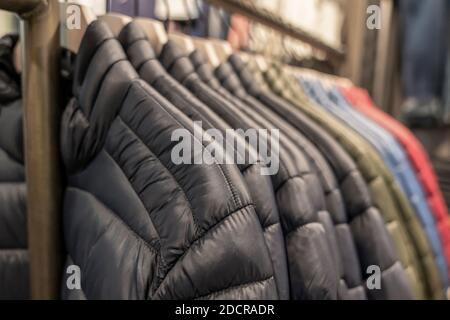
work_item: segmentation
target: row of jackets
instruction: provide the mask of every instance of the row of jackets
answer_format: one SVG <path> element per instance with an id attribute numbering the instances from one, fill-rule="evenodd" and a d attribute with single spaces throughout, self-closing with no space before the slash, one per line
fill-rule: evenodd
<path id="1" fill-rule="evenodd" d="M 169 40 L 157 56 L 141 29 L 133 22 L 124 27 L 116 39 L 104 22 L 96 21 L 89 25 L 74 63 L 70 98 L 61 118 L 61 151 L 67 184 L 61 211 L 67 267 L 75 265 L 81 269 L 81 288 L 67 287 L 67 272 L 61 274 L 61 298 L 67 299 L 444 299 L 449 286 L 450 246 L 450 225 L 448 213 L 431 167 L 422 147 L 407 129 L 375 107 L 367 93 L 357 88 L 325 85 L 318 79 L 291 72 L 277 64 L 262 72 L 234 55 L 214 69 L 199 51 L 188 53 Z M 26 196 L 22 150 L 20 93 L 8 98 L 18 77 L 10 68 L 14 39 L 9 37 L 0 42 L 1 92 L 0 139 L 0 298 L 27 298 L 29 294 L 26 228 Z M 183 129 L 195 140 L 200 130 L 219 130 L 279 129 L 279 170 L 271 175 L 261 175 L 264 161 L 241 164 L 219 163 L 175 164 L 170 156 L 176 143 L 171 137 L 174 130 Z M 259 153 L 249 141 L 235 133 L 236 143 L 232 152 Z M 201 129 L 192 125 L 201 120 Z M 202 150 L 208 146 L 199 141 Z"/>

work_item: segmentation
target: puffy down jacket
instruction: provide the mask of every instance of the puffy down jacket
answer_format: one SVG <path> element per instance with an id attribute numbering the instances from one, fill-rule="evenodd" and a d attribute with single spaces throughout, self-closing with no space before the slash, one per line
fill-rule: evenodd
<path id="1" fill-rule="evenodd" d="M 419 184 L 410 164 L 401 148 L 393 137 L 382 128 L 378 127 L 373 121 L 364 117 L 351 107 L 348 104 L 336 88 L 326 93 L 319 83 L 309 83 L 311 93 L 320 100 L 320 105 L 330 111 L 330 113 L 345 122 L 349 127 L 353 129 L 369 142 L 378 152 L 398 182 L 404 193 L 408 198 L 428 238 L 433 251 L 443 284 L 444 288 L 448 288 L 448 277 L 447 262 L 444 255 L 442 244 L 439 238 L 434 218 L 427 204 L 422 188 Z"/>
<path id="2" fill-rule="evenodd" d="M 271 68 L 265 75 L 268 83 L 272 89 L 292 103 L 291 109 L 283 109 L 284 117 L 294 123 L 293 119 L 299 118 L 302 112 L 317 123 L 336 139 L 354 160 L 367 183 L 374 203 L 385 219 L 388 229 L 392 236 L 402 263 L 405 268 L 414 287 L 417 298 L 429 297 L 442 298 L 442 285 L 429 243 L 420 225 L 409 204 L 401 192 L 399 188 L 375 151 L 360 137 L 340 122 L 306 99 L 293 79 L 279 68 Z"/>
<path id="3" fill-rule="evenodd" d="M 324 210 L 325 204 L 320 184 L 316 175 L 312 172 L 308 162 L 300 151 L 296 149 L 290 140 L 286 137 L 280 136 L 280 167 L 278 173 L 272 176 L 272 180 L 277 202 L 284 235 L 288 261 L 291 299 L 336 299 L 338 288 L 338 276 L 332 257 L 330 242 L 327 236 L 332 236 L 332 233 L 325 230 L 326 226 L 321 221 L 319 215 Z M 234 128 L 245 130 L 252 128 L 259 128 L 259 126 L 249 119 L 232 103 L 228 101 L 201 81 L 188 57 L 174 43 L 169 41 L 163 48 L 160 59 L 163 64 L 170 74 Z"/>
<path id="4" fill-rule="evenodd" d="M 412 298 L 411 292 L 403 269 L 397 257 L 390 244 L 390 239 L 387 233 L 382 220 L 378 212 L 372 208 L 364 206 L 361 212 L 368 211 L 363 214 L 352 216 L 350 222 L 358 252 L 362 265 L 362 277 L 367 278 L 367 268 L 372 265 L 376 265 L 380 267 L 382 271 L 382 290 L 368 290 L 368 295 L 371 299 Z M 248 88 L 250 93 L 259 99 L 266 107 L 253 105 L 258 108 L 258 113 L 264 113 L 265 109 L 272 109 L 272 114 L 275 109 L 282 108 L 281 104 L 286 104 L 285 102 L 269 92 L 261 90 L 257 84 L 259 82 L 248 73 L 249 78 L 240 78 L 244 81 L 238 86 L 239 80 L 234 80 L 229 71 L 232 67 L 228 64 L 223 64 L 216 70 L 216 74 L 223 84 L 227 86 L 236 95 L 242 86 Z M 353 188 L 352 201 L 358 202 L 355 198 L 355 191 Z M 357 184 L 352 187 L 360 187 L 364 193 L 364 183 L 361 187 Z M 350 177 L 350 182 L 346 187 L 348 188 L 354 180 Z M 353 208 L 349 208 L 349 213 L 352 213 Z M 361 203 L 366 202 L 363 197 Z"/>
<path id="5" fill-rule="evenodd" d="M 421 183 L 425 190 L 428 203 L 435 217 L 439 233 L 444 246 L 446 256 L 448 262 L 450 259 L 450 218 L 447 207 L 439 187 L 435 173 L 426 152 L 421 144 L 411 131 L 399 122 L 385 113 L 374 105 L 367 92 L 361 89 L 355 87 L 353 88 L 342 88 L 341 90 L 354 108 L 369 118 L 376 122 L 391 133 L 403 147 Z"/>
<path id="6" fill-rule="evenodd" d="M 81 270 L 81 284 L 86 299 L 278 299 L 271 262 L 261 226 L 242 177 L 236 166 L 219 164 L 177 165 L 171 161 L 171 151 L 178 141 L 171 141 L 171 135 L 177 128 L 189 132 L 191 141 L 204 152 L 204 143 L 194 139 L 192 121 L 188 118 L 139 78 L 119 44 L 102 22 L 97 21 L 88 26 L 77 57 L 74 76 L 74 97 L 64 111 L 61 130 L 62 153 L 68 177 L 68 187 L 65 194 L 63 219 L 66 247 L 71 259 Z"/>
<path id="7" fill-rule="evenodd" d="M 22 103 L 20 89 L 20 78 L 14 68 L 12 60 L 13 50 L 17 41 L 17 36 L 4 36 L 0 41 L 0 299 L 29 299 L 29 276 L 27 242 L 26 203 L 26 191 L 23 153 L 22 124 Z"/>
<path id="8" fill-rule="evenodd" d="M 118 38 L 126 52 L 129 60 L 139 73 L 140 77 L 156 89 L 161 94 L 194 121 L 201 121 L 204 129 L 218 129 L 225 137 L 226 129 L 231 127 L 219 117 L 168 74 L 157 59 L 144 33 L 136 23 L 132 22 L 122 29 Z M 289 299 L 289 284 L 284 240 L 272 185 L 269 176 L 261 175 L 261 169 L 262 163 L 242 163 L 237 165 L 247 183 L 251 197 L 254 202 L 256 212 L 261 222 L 274 269 L 274 275 L 280 299 Z M 245 159 L 249 159 L 249 153 L 257 154 L 255 150 L 239 135 L 234 135 L 234 139 L 238 145 L 237 150 L 246 150 L 245 154 L 240 155 Z"/>
<path id="9" fill-rule="evenodd" d="M 348 226 L 346 214 L 340 192 L 337 188 L 335 178 L 326 162 L 315 147 L 303 136 L 282 119 L 262 106 L 258 101 L 246 94 L 232 69 L 226 64 L 219 66 L 217 70 L 220 78 L 226 83 L 226 87 L 221 87 L 219 81 L 215 78 L 211 69 L 198 52 L 194 52 L 191 56 L 203 80 L 215 90 L 221 92 L 223 96 L 241 106 L 241 110 L 261 127 L 269 127 L 273 125 L 286 135 L 308 159 L 311 166 L 315 173 L 319 178 L 325 194 L 327 212 L 320 212 L 324 222 L 329 225 L 328 230 L 333 233 L 337 243 L 331 245 L 333 249 L 333 259 L 340 276 L 339 299 L 363 299 L 367 298 L 363 283 L 359 260 L 357 256 L 356 248 Z M 242 99 L 241 104 L 235 99 Z"/>

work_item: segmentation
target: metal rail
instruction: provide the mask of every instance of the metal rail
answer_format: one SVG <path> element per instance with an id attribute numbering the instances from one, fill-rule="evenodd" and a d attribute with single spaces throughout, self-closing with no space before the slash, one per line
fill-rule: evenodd
<path id="1" fill-rule="evenodd" d="M 62 241 L 60 225 L 62 193 L 59 148 L 59 103 L 58 94 L 60 50 L 59 45 L 59 7 L 58 0 L 0 0 L 0 9 L 6 10 L 17 13 L 21 17 L 22 73 L 22 85 L 24 116 L 25 157 L 27 192 L 27 205 L 28 241 L 30 268 L 31 299 L 59 299 L 62 260 L 61 247 Z"/>
<path id="2" fill-rule="evenodd" d="M 282 18 L 264 9 L 259 7 L 250 1 L 238 0 L 206 0 L 211 4 L 217 7 L 221 7 L 225 10 L 230 12 L 242 14 L 252 20 L 260 23 L 276 30 L 285 35 L 287 35 L 304 42 L 321 51 L 325 52 L 331 60 L 341 63 L 345 57 L 344 51 L 340 48 L 334 47 L 322 41 L 321 40 L 298 27 L 290 23 L 285 22 Z"/>

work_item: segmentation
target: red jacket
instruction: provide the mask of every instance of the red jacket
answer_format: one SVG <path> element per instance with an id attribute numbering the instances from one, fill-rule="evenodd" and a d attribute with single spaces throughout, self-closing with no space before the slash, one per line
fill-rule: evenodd
<path id="1" fill-rule="evenodd" d="M 448 211 L 438 184 L 437 179 L 426 152 L 421 144 L 409 129 L 374 105 L 369 95 L 365 90 L 355 87 L 349 88 L 340 88 L 344 95 L 354 108 L 376 122 L 388 131 L 401 143 L 407 154 L 425 191 L 430 208 L 434 215 L 439 234 L 443 245 L 450 274 L 450 218 Z"/>

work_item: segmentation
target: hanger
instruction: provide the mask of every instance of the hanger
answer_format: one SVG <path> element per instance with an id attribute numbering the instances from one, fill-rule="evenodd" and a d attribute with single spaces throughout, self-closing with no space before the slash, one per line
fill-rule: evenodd
<path id="1" fill-rule="evenodd" d="M 253 68 L 251 69 L 259 70 L 259 68 L 256 63 L 254 55 L 248 52 L 244 51 L 238 51 L 237 54 L 241 60 L 245 63 L 245 65 L 250 66 Z"/>
<path id="2" fill-rule="evenodd" d="M 240 51 L 236 54 L 246 63 L 250 63 L 254 58 L 252 55 L 247 52 L 243 51 Z"/>
<path id="3" fill-rule="evenodd" d="M 240 58 L 247 64 L 251 64 L 252 66 L 256 67 L 256 69 L 263 73 L 267 71 L 269 68 L 269 64 L 265 57 L 263 55 L 259 54 L 254 54 L 247 52 L 241 51 L 237 53 Z"/>
<path id="4" fill-rule="evenodd" d="M 188 36 L 178 32 L 173 32 L 175 33 L 169 33 L 168 38 L 172 41 L 176 43 L 186 51 L 186 53 L 190 53 L 194 51 L 195 50 L 195 46 L 193 41 L 191 37 Z"/>
<path id="5" fill-rule="evenodd" d="M 225 62 L 233 52 L 233 50 L 229 42 L 226 41 L 213 38 L 208 38 L 214 48 L 215 51 L 221 63 Z"/>
<path id="6" fill-rule="evenodd" d="M 109 27 L 113 33 L 115 37 L 117 37 L 123 28 L 133 20 L 131 17 L 122 14 L 116 13 L 108 13 L 99 17 L 99 20 L 104 21 Z"/>
<path id="7" fill-rule="evenodd" d="M 269 65 L 266 59 L 263 55 L 259 54 L 255 54 L 257 55 L 254 55 L 254 61 L 259 70 L 263 73 L 267 71 L 269 69 Z"/>
<path id="8" fill-rule="evenodd" d="M 175 33 L 169 33 L 168 38 L 172 41 L 176 43 L 181 47 L 183 48 L 185 52 L 189 54 L 195 50 L 195 46 L 193 40 L 188 36 L 182 33 L 178 32 L 173 32 Z M 171 18 L 168 3 L 167 1 L 166 4 L 168 8 L 168 12 L 167 19 L 170 21 Z M 185 4 L 185 8 L 188 18 L 190 14 L 185 1 L 182 2 Z"/>
<path id="9" fill-rule="evenodd" d="M 75 53 L 77 53 L 82 39 L 89 24 L 97 18 L 91 8 L 87 6 L 70 2 L 70 3 L 64 2 L 66 3 L 60 3 L 60 13 L 61 29 L 60 27 L 61 46 Z"/>
<path id="10" fill-rule="evenodd" d="M 134 19 L 134 22 L 138 24 L 145 33 L 155 52 L 158 56 L 161 51 L 164 45 L 168 41 L 168 37 L 163 23 L 157 20 L 146 18 L 138 17 Z"/>
<path id="11" fill-rule="evenodd" d="M 209 64 L 213 66 L 215 68 L 220 65 L 220 60 L 216 52 L 214 47 L 210 41 L 209 40 L 197 37 L 192 37 L 192 39 L 196 48 L 200 51 L 207 57 Z"/>

